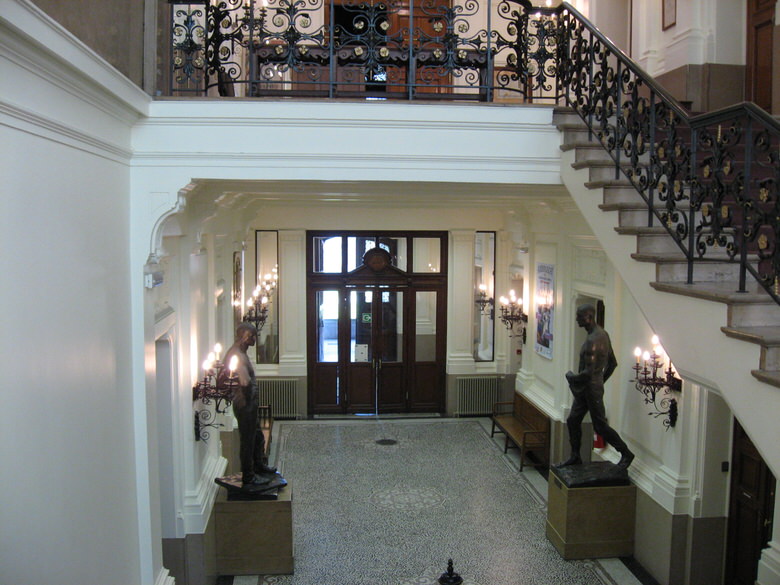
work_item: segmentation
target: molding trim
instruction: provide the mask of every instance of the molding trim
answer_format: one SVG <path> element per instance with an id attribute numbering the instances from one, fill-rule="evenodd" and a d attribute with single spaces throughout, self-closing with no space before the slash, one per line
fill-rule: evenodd
<path id="1" fill-rule="evenodd" d="M 15 56 L 14 61 L 42 79 L 90 103 L 113 116 L 131 123 L 140 116 L 146 115 L 152 101 L 151 97 L 80 40 L 31 2 L 19 0 L 0 0 L 0 45 L 6 54 L 12 52 Z M 107 94 L 116 102 L 111 104 L 104 98 Z M 2 40 L 13 39 L 13 48 Z M 91 84 L 85 84 L 82 76 L 91 80 Z"/>
<path id="2" fill-rule="evenodd" d="M 328 119 L 302 118 L 291 117 L 287 118 L 235 116 L 226 117 L 166 116 L 162 115 L 146 119 L 138 126 L 179 126 L 187 128 L 198 127 L 229 127 L 233 126 L 242 128 L 261 127 L 273 127 L 283 130 L 298 130 L 308 128 L 328 128 L 336 130 L 346 129 L 352 131 L 357 129 L 370 130 L 390 130 L 394 131 L 423 130 L 469 132 L 501 132 L 515 134 L 525 134 L 531 131 L 551 136 L 558 135 L 559 131 L 548 123 L 532 123 L 519 121 L 511 125 L 501 122 L 471 122 L 460 120 L 451 120 L 437 121 L 428 119 L 402 118 L 395 122 L 390 116 L 379 119 L 366 118 L 353 120 L 347 117 Z"/>
<path id="3" fill-rule="evenodd" d="M 675 474 L 672 470 L 663 465 L 656 467 L 646 464 L 640 455 L 629 469 L 631 480 L 650 497 L 668 512 L 673 515 L 684 514 L 690 515 L 691 484 L 689 478 Z"/>
<path id="4" fill-rule="evenodd" d="M 9 117 L 4 122 L 16 129 L 65 146 L 73 148 L 116 162 L 129 166 L 132 156 L 132 151 L 91 136 L 75 128 L 58 122 L 52 119 L 8 103 L 0 103 L 0 114 Z"/>
<path id="5" fill-rule="evenodd" d="M 756 585 L 780 585 L 780 544 L 775 539 L 769 542 L 768 548 L 763 549 L 759 562 Z"/>
<path id="6" fill-rule="evenodd" d="M 136 152 L 133 156 L 133 167 L 167 167 L 174 163 L 179 167 L 192 167 L 203 168 L 204 161 L 208 161 L 208 166 L 214 166 L 234 168 L 248 167 L 255 168 L 279 168 L 282 162 L 286 168 L 306 168 L 319 167 L 330 168 L 339 163 L 352 168 L 358 164 L 373 168 L 411 168 L 437 170 L 448 167 L 477 169 L 481 171 L 506 170 L 518 175 L 524 175 L 529 172 L 546 173 L 550 175 L 549 182 L 544 184 L 560 184 L 560 159 L 553 157 L 486 157 L 454 155 L 450 156 L 383 154 L 332 154 L 320 152 L 305 153 L 245 152 L 200 152 L 182 151 L 180 152 Z"/>
<path id="7" fill-rule="evenodd" d="M 183 521 L 185 534 L 201 534 L 205 532 L 219 486 L 214 482 L 214 478 L 222 476 L 227 466 L 227 459 L 221 456 L 209 456 L 204 466 L 196 488 L 185 493 L 183 507 Z M 218 440 L 219 434 L 215 433 L 215 440 Z"/>
<path id="8" fill-rule="evenodd" d="M 155 581 L 155 585 L 175 585 L 175 580 L 166 567 L 162 567 L 158 573 Z"/>

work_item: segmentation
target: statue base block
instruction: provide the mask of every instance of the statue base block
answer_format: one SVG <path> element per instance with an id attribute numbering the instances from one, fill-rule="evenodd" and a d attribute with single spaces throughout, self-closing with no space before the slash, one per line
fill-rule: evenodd
<path id="1" fill-rule="evenodd" d="M 232 501 L 237 500 L 242 501 L 265 500 L 270 500 L 277 499 L 280 489 L 287 485 L 287 481 L 278 473 L 263 476 L 270 480 L 267 484 L 243 486 L 241 473 L 214 479 L 216 483 L 227 490 L 227 500 Z"/>
<path id="2" fill-rule="evenodd" d="M 251 575 L 292 574 L 294 569 L 292 511 L 292 486 L 288 484 L 284 489 L 279 489 L 275 499 L 257 500 L 228 500 L 224 490 L 220 490 L 215 505 L 217 561 L 217 574 L 222 575 Z"/>
<path id="3" fill-rule="evenodd" d="M 548 482 L 548 514 L 546 528 L 547 537 L 563 558 L 568 560 L 628 556 L 633 555 L 636 506 L 636 486 L 630 484 L 626 472 L 609 463 L 600 462 L 560 468 L 551 467 Z M 599 477 L 605 472 L 604 479 Z"/>

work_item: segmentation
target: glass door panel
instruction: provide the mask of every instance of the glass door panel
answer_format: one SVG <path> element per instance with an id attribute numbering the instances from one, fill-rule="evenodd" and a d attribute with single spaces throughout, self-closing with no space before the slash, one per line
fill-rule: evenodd
<path id="1" fill-rule="evenodd" d="M 336 363 L 339 359 L 338 321 L 339 311 L 339 292 L 334 290 L 329 291 L 317 291 L 317 298 L 318 315 L 317 324 L 317 362 L 323 362 Z"/>
<path id="2" fill-rule="evenodd" d="M 376 329 L 378 333 L 377 370 L 377 400 L 379 412 L 397 412 L 403 409 L 405 405 L 404 380 L 404 291 L 384 290 L 380 289 L 377 293 L 378 301 L 378 321 Z"/>
<path id="3" fill-rule="evenodd" d="M 416 291 L 415 334 L 415 362 L 430 362 L 436 360 L 436 303 L 437 295 L 435 291 Z"/>
<path id="4" fill-rule="evenodd" d="M 312 367 L 313 378 L 312 391 L 310 399 L 321 411 L 338 412 L 343 406 L 343 398 L 339 378 L 340 345 L 339 336 L 339 318 L 341 311 L 340 292 L 336 290 L 316 290 L 313 297 L 314 301 L 315 344 L 314 351 L 309 354 L 314 363 Z"/>
<path id="5" fill-rule="evenodd" d="M 376 384 L 374 368 L 374 292 L 370 290 L 350 290 L 348 300 L 349 323 L 350 335 L 349 361 L 347 375 L 349 410 L 356 413 L 376 413 Z"/>
<path id="6" fill-rule="evenodd" d="M 414 359 L 410 365 L 410 390 L 408 398 L 408 409 L 413 412 L 438 412 L 443 406 L 441 389 L 444 381 L 444 371 L 445 339 L 440 333 L 444 328 L 443 295 L 441 290 L 419 290 L 415 292 L 413 316 L 414 332 Z"/>

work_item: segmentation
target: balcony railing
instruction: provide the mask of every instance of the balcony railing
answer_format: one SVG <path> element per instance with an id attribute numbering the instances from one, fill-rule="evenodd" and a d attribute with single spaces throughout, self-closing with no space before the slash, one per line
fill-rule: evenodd
<path id="1" fill-rule="evenodd" d="M 302 96 L 538 102 L 566 105 L 576 111 L 615 162 L 615 178 L 632 184 L 647 203 L 647 227 L 663 227 L 674 239 L 688 264 L 688 282 L 693 282 L 696 262 L 739 262 L 739 292 L 749 291 L 748 273 L 780 304 L 780 124 L 754 104 L 741 104 L 695 117 L 567 3 L 555 8 L 536 8 L 527 0 L 459 0 L 451 5 L 449 0 L 266 0 L 220 0 L 212 2 L 171 3 L 172 47 L 169 95 Z"/>
<path id="2" fill-rule="evenodd" d="M 172 48 L 169 95 L 275 96 L 366 97 L 393 99 L 528 100 L 555 100 L 556 11 L 534 9 L 528 0 L 464 1 L 453 6 L 446 0 L 221 0 L 214 2 L 170 3 Z"/>

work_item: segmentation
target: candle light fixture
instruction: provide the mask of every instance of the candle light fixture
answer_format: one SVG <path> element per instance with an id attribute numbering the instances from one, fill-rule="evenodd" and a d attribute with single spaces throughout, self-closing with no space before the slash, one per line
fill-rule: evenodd
<path id="1" fill-rule="evenodd" d="M 215 414 L 224 414 L 231 404 L 233 393 L 239 382 L 235 373 L 238 363 L 238 356 L 233 355 L 227 366 L 219 359 L 222 348 L 221 344 L 216 344 L 213 351 L 209 353 L 202 365 L 204 372 L 203 378 L 196 382 L 193 388 L 193 402 L 200 401 L 203 406 L 214 404 L 214 412 L 207 408 L 195 409 L 195 441 L 207 441 L 210 432 L 204 430 L 204 426 L 215 428 L 222 426 L 212 420 Z"/>
<path id="2" fill-rule="evenodd" d="M 241 320 L 252 323 L 256 328 L 259 333 L 262 329 L 267 319 L 269 306 L 272 297 L 276 290 L 278 281 L 278 270 L 275 266 L 271 273 L 266 274 L 264 280 L 260 282 L 254 290 L 251 297 L 247 302 L 247 311 Z"/>
<path id="3" fill-rule="evenodd" d="M 483 284 L 479 284 L 478 291 L 475 300 L 476 305 L 479 306 L 480 314 L 488 316 L 492 319 L 494 314 L 494 300 L 492 297 L 488 297 L 487 292 L 487 285 Z"/>
<path id="4" fill-rule="evenodd" d="M 513 332 L 513 336 L 521 336 L 523 345 L 526 341 L 526 329 L 525 325 L 528 321 L 528 315 L 523 312 L 522 308 L 523 302 L 522 298 L 516 297 L 514 290 L 509 290 L 509 298 L 501 296 L 500 301 L 500 319 L 508 330 Z M 517 325 L 518 329 L 514 330 Z"/>
<path id="5" fill-rule="evenodd" d="M 652 405 L 654 410 L 647 414 L 657 418 L 663 416 L 663 424 L 667 429 L 675 426 L 678 416 L 678 408 L 677 399 L 669 394 L 673 392 L 678 393 L 682 391 L 682 381 L 677 375 L 671 362 L 660 344 L 658 336 L 654 334 L 651 340 L 652 352 L 643 350 L 638 347 L 634 350 L 636 362 L 633 368 L 635 372 L 635 377 L 632 381 L 637 389 L 643 395 L 645 404 Z M 668 368 L 663 362 L 668 360 Z"/>

